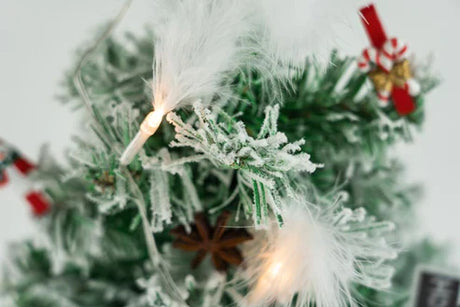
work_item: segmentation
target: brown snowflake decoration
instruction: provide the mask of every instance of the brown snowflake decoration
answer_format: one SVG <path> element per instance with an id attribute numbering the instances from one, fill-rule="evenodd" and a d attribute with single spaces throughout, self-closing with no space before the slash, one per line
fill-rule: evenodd
<path id="1" fill-rule="evenodd" d="M 192 226 L 191 232 L 187 233 L 184 226 L 180 226 L 173 229 L 170 233 L 176 238 L 173 244 L 174 247 L 186 251 L 198 252 L 191 264 L 192 268 L 197 268 L 209 252 L 211 255 L 212 261 L 215 267 L 218 271 L 223 271 L 227 270 L 229 264 L 240 265 L 243 261 L 243 256 L 236 246 L 253 238 L 245 229 L 229 229 L 225 227 L 230 217 L 230 212 L 224 211 L 218 218 L 214 227 L 211 227 L 207 218 L 203 213 L 197 213 L 194 218 L 195 222 Z"/>

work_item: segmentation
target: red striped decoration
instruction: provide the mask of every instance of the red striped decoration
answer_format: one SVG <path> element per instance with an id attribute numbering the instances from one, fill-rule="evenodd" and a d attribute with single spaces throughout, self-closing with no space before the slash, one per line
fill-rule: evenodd
<path id="1" fill-rule="evenodd" d="M 392 60 L 398 60 L 394 57 L 401 57 L 407 50 L 407 46 L 403 47 L 398 53 L 388 52 L 388 50 L 383 50 L 383 48 L 388 39 L 378 14 L 374 5 L 370 4 L 360 10 L 362 22 L 371 43 L 377 50 L 376 63 L 378 65 L 386 71 L 389 71 L 382 64 L 379 56 L 377 55 L 381 52 L 386 57 Z M 406 87 L 400 88 L 394 86 L 391 95 L 396 111 L 402 116 L 410 114 L 415 110 L 416 106 L 414 101 Z M 392 46 L 394 51 L 398 46 L 398 39 L 391 39 L 391 48 Z"/>

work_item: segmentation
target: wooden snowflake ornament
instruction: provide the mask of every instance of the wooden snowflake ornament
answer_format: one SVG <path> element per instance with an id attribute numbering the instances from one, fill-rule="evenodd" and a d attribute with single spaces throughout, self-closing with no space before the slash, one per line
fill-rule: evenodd
<path id="1" fill-rule="evenodd" d="M 208 253 L 211 254 L 212 262 L 217 271 L 226 271 L 229 264 L 236 265 L 240 265 L 243 261 L 243 256 L 236 246 L 253 238 L 245 229 L 229 229 L 225 227 L 230 217 L 230 212 L 224 211 L 218 218 L 214 227 L 211 227 L 207 218 L 203 213 L 197 213 L 194 218 L 195 222 L 192 226 L 192 231 L 188 234 L 184 226 L 180 226 L 173 229 L 170 233 L 176 238 L 173 244 L 174 247 L 182 250 L 197 253 L 191 264 L 192 268 L 198 267 Z"/>

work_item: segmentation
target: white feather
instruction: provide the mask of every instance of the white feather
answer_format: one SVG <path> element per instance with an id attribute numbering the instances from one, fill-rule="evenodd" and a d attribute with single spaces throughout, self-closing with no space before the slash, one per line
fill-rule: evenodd
<path id="1" fill-rule="evenodd" d="M 328 207 L 307 207 L 294 202 L 289 204 L 284 211 L 285 223 L 281 230 L 276 224 L 264 234 L 258 232 L 254 245 L 245 252 L 245 256 L 248 260 L 247 267 L 243 274 L 250 284 L 251 289 L 245 303 L 248 306 L 268 306 L 275 303 L 279 306 L 309 306 L 314 302 L 319 307 L 337 307 L 354 305 L 351 292 L 351 283 L 360 283 L 373 288 L 385 288 L 389 286 L 393 268 L 383 263 L 385 260 L 395 258 L 396 252 L 386 244 L 382 234 L 392 229 L 392 223 L 376 223 L 373 218 L 366 218 L 364 209 L 351 210 L 338 208 L 338 204 L 333 204 Z M 291 302 L 297 293 L 296 304 Z"/>
<path id="2" fill-rule="evenodd" d="M 154 25 L 155 39 L 155 55 L 153 67 L 153 83 L 154 105 L 155 109 L 161 109 L 166 113 L 176 108 L 188 105 L 199 99 L 206 103 L 216 94 L 222 94 L 228 81 L 233 77 L 236 70 L 240 68 L 247 54 L 245 45 L 241 44 L 241 40 L 246 37 L 250 28 L 247 21 L 245 11 L 242 1 L 234 0 L 221 1 L 217 0 L 162 0 L 156 2 L 157 19 Z"/>
<path id="3" fill-rule="evenodd" d="M 337 0 L 248 0 L 254 7 L 254 12 L 259 15 L 258 20 L 259 25 L 262 29 L 262 33 L 259 38 L 266 50 L 277 62 L 300 69 L 304 68 L 306 56 L 313 56 L 321 60 L 329 57 L 330 48 L 332 47 L 336 37 L 334 28 L 339 25 L 343 27 L 344 19 L 344 12 L 353 8 L 353 1 Z"/>
<path id="4" fill-rule="evenodd" d="M 267 84 L 274 84 L 274 77 L 280 78 L 281 83 L 291 74 L 285 67 L 303 69 L 306 57 L 313 55 L 318 58 L 328 58 L 334 35 L 334 26 L 343 22 L 342 14 L 345 8 L 350 9 L 350 1 L 338 0 L 176 0 L 156 0 L 155 5 L 154 29 L 155 35 L 155 56 L 153 66 L 153 81 L 154 107 L 166 113 L 178 107 L 189 105 L 199 98 L 206 104 L 215 95 L 222 95 L 226 93 L 228 82 L 234 78 L 238 70 L 246 67 L 261 72 Z"/>

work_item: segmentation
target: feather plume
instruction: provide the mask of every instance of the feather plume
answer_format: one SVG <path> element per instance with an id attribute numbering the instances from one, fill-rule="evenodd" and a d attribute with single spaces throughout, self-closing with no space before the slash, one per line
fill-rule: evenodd
<path id="1" fill-rule="evenodd" d="M 158 15 L 154 28 L 156 38 L 153 68 L 154 73 L 153 80 L 154 107 L 166 113 L 176 108 L 188 105 L 200 98 L 204 104 L 216 95 L 225 92 L 225 87 L 240 67 L 248 54 L 245 45 L 241 44 L 241 40 L 246 37 L 250 29 L 242 2 L 238 0 L 227 0 L 223 1 L 213 0 L 164 0 L 156 2 L 156 9 Z"/>
<path id="2" fill-rule="evenodd" d="M 120 157 L 120 164 L 129 165 L 150 136 L 156 132 L 162 121 L 164 115 L 177 108 L 189 105 L 196 101 L 201 100 L 203 104 L 207 104 L 219 97 L 224 97 L 230 93 L 228 85 L 235 76 L 235 72 L 251 57 L 250 47 L 241 41 L 249 38 L 250 28 L 242 0 L 203 0 L 199 1 L 191 0 L 158 0 L 154 3 L 156 15 L 154 19 L 155 49 L 153 63 L 153 79 L 152 83 L 154 111 L 148 114 L 142 123 L 140 129 Z"/>
<path id="3" fill-rule="evenodd" d="M 393 268 L 385 264 L 385 260 L 396 257 L 396 251 L 388 245 L 383 237 L 385 233 L 393 229 L 393 224 L 386 222 L 376 222 L 373 217 L 367 217 L 364 209 L 352 210 L 340 207 L 338 202 L 325 206 L 302 205 L 291 201 L 284 211 L 285 225 L 281 228 L 275 225 L 265 233 L 258 231 L 254 245 L 245 251 L 245 256 L 248 260 L 247 267 L 243 274 L 245 279 L 249 281 L 251 288 L 245 306 L 268 306 L 275 303 L 279 306 L 310 306 L 313 302 L 319 307 L 337 307 L 354 305 L 351 293 L 351 283 L 359 283 L 372 288 L 381 289 L 389 287 Z"/>
<path id="4" fill-rule="evenodd" d="M 314 55 L 319 60 L 326 59 L 335 38 L 335 32 L 334 28 L 339 24 L 343 25 L 344 17 L 344 13 L 347 9 L 350 10 L 350 1 L 338 0 L 248 0 L 253 6 L 254 12 L 258 15 L 256 19 L 261 29 L 261 34 L 259 38 L 266 51 L 273 57 L 275 62 L 303 70 L 306 57 Z"/>

